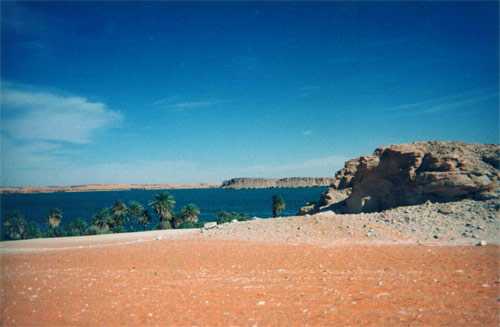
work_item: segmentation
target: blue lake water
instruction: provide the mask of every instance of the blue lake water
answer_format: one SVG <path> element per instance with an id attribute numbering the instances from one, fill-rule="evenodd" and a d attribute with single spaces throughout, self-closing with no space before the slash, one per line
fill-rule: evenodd
<path id="1" fill-rule="evenodd" d="M 235 190 L 231 189 L 196 189 L 168 190 L 176 199 L 176 211 L 188 203 L 195 203 L 201 210 L 200 221 L 215 221 L 215 213 L 220 210 L 233 211 L 264 218 L 271 216 L 271 201 L 273 195 L 278 194 L 282 195 L 286 203 L 286 209 L 282 215 L 295 215 L 300 207 L 308 201 L 318 201 L 320 194 L 327 188 L 323 187 L 309 187 L 307 188 L 252 189 Z M 23 194 L 1 194 L 1 216 L 3 221 L 4 216 L 16 210 L 24 214 L 28 220 L 38 223 L 41 227 L 45 225 L 48 213 L 53 208 L 60 208 L 63 212 L 63 224 L 67 224 L 71 219 L 80 218 L 90 221 L 93 214 L 102 208 L 111 206 L 115 201 L 120 200 L 127 202 L 133 200 L 140 201 L 145 207 L 159 190 L 133 190 L 129 191 L 89 192 L 67 193 Z"/>

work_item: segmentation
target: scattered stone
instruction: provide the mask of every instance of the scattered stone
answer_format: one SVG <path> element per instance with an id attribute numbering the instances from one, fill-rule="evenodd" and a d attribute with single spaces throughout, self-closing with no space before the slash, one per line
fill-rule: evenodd
<path id="1" fill-rule="evenodd" d="M 480 246 L 486 246 L 487 245 L 487 241 L 483 240 L 482 240 L 475 245 Z"/>
<path id="2" fill-rule="evenodd" d="M 445 206 L 443 207 L 438 208 L 438 211 L 439 213 L 447 215 L 452 213 L 452 211 L 450 207 Z"/>
<path id="3" fill-rule="evenodd" d="M 208 222 L 204 224 L 204 229 L 212 229 L 217 227 L 217 222 Z"/>
<path id="4" fill-rule="evenodd" d="M 378 298 L 390 296 L 390 293 L 386 292 L 382 292 L 384 293 L 380 293 L 376 295 L 376 298 Z"/>

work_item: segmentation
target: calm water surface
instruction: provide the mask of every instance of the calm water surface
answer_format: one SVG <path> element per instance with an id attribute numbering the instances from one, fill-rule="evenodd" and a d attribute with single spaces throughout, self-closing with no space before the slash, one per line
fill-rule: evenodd
<path id="1" fill-rule="evenodd" d="M 283 196 L 287 206 L 283 215 L 294 215 L 305 202 L 318 200 L 320 195 L 326 188 L 322 187 L 310 187 L 308 188 L 251 189 L 236 190 L 228 189 L 198 189 L 168 190 L 176 199 L 176 211 L 188 203 L 194 203 L 200 207 L 201 211 L 200 220 L 205 221 L 215 220 L 215 213 L 220 210 L 241 212 L 250 216 L 265 217 L 271 217 L 271 199 L 274 194 L 279 194 Z M 36 222 L 42 226 L 46 224 L 46 218 L 51 208 L 61 208 L 64 214 L 63 223 L 67 223 L 74 218 L 82 218 L 90 222 L 92 215 L 102 208 L 110 206 L 117 200 L 127 201 L 136 200 L 146 205 L 159 190 L 132 190 L 130 191 L 91 192 L 67 193 L 25 194 L 1 194 L 1 216 L 3 221 L 4 216 L 16 210 L 24 214 L 28 220 Z"/>

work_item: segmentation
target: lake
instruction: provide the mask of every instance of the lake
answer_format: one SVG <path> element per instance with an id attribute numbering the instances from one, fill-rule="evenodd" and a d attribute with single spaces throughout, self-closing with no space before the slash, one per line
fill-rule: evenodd
<path id="1" fill-rule="evenodd" d="M 326 187 L 308 187 L 304 188 L 247 189 L 190 189 L 168 190 L 176 199 L 176 211 L 189 203 L 195 203 L 201 210 L 200 221 L 215 221 L 215 213 L 220 210 L 229 211 L 234 211 L 263 218 L 270 217 L 271 213 L 272 195 L 279 194 L 285 199 L 286 209 L 282 215 L 295 215 L 300 207 L 308 201 L 317 201 Z M 80 218 L 90 221 L 93 214 L 102 208 L 112 206 L 115 201 L 120 200 L 127 202 L 135 200 L 146 206 L 153 197 L 160 190 L 132 190 L 126 191 L 89 192 L 67 193 L 21 194 L 1 194 L 1 215 L 2 219 L 8 214 L 16 210 L 22 213 L 30 221 L 34 221 L 42 227 L 46 226 L 47 216 L 51 208 L 59 208 L 64 212 L 63 224 L 67 224 L 71 219 Z"/>

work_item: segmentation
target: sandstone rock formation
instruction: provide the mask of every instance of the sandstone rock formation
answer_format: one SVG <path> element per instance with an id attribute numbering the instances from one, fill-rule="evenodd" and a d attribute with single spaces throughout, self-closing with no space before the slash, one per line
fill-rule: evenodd
<path id="1" fill-rule="evenodd" d="M 329 186 L 336 179 L 325 177 L 292 177 L 288 178 L 277 179 L 259 178 L 234 178 L 223 182 L 221 188 L 232 188 L 236 189 L 245 188 L 263 188 L 286 187 L 300 187 L 323 186 Z"/>
<path id="2" fill-rule="evenodd" d="M 343 213 L 372 212 L 379 211 L 404 205 L 411 205 L 423 203 L 427 201 L 438 202 L 446 202 L 469 198 L 479 200 L 498 198 L 500 194 L 498 183 L 500 175 L 500 146 L 492 144 L 469 144 L 458 142 L 419 142 L 408 144 L 393 145 L 376 149 L 373 155 L 360 157 L 346 162 L 344 168 L 337 172 L 330 189 L 324 193 L 314 211 L 327 209 Z"/>

